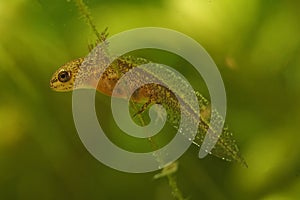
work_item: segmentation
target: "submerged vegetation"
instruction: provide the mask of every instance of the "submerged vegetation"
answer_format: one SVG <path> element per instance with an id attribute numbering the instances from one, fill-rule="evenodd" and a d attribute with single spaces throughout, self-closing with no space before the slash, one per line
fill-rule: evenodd
<path id="1" fill-rule="evenodd" d="M 85 22 L 78 17 L 78 11 L 73 2 L 56 0 L 39 0 L 35 1 L 14 0 L 0 2 L 0 81 L 1 85 L 0 112 L 0 194 L 3 199 L 35 199 L 41 196 L 46 199 L 173 199 L 172 194 L 179 199 L 186 197 L 193 199 L 300 199 L 299 188 L 299 150 L 295 147 L 299 145 L 299 113 L 300 44 L 298 23 L 300 18 L 298 10 L 299 3 L 287 1 L 196 1 L 157 0 L 153 1 L 101 1 L 89 0 L 85 1 L 91 10 L 95 24 L 91 31 L 84 23 L 90 24 L 83 11 L 81 15 Z M 131 28 L 143 26 L 159 26 L 178 30 L 194 38 L 205 47 L 216 62 L 221 72 L 225 85 L 228 98 L 228 113 L 226 119 L 249 165 L 247 169 L 211 156 L 199 160 L 197 156 L 198 150 L 196 146 L 192 146 L 179 160 L 178 169 L 175 174 L 152 181 L 157 172 L 136 175 L 119 172 L 102 165 L 87 152 L 78 137 L 73 123 L 71 104 L 71 93 L 55 93 L 49 89 L 49 75 L 64 63 L 87 54 L 87 44 L 94 44 L 95 40 L 101 40 L 106 34 L 95 33 L 96 27 L 108 27 L 111 35 Z M 133 52 L 136 56 L 155 61 L 161 61 L 176 68 L 186 76 L 196 90 L 208 96 L 206 87 L 198 84 L 202 77 L 196 77 L 185 61 L 163 52 L 154 52 L 146 50 L 141 52 Z M 116 130 L 109 136 L 115 143 L 130 150 L 149 151 L 152 147 L 149 141 L 131 140 Z M 109 97 L 97 93 L 97 109 L 109 113 L 110 101 Z M 107 130 L 116 128 L 111 116 L 110 114 L 101 122 Z M 157 145 L 162 146 L 171 139 L 160 134 L 152 140 L 164 139 Z M 165 126 L 163 132 L 173 134 L 173 126 Z M 136 113 L 140 105 L 132 109 L 132 113 Z"/>
<path id="2" fill-rule="evenodd" d="M 144 79 L 150 80 L 154 83 L 144 85 L 134 92 L 131 98 L 131 103 L 132 109 L 135 114 L 131 117 L 137 117 L 137 123 L 142 126 L 146 125 L 144 117 L 145 111 L 154 104 L 161 104 L 168 112 L 167 121 L 171 123 L 174 128 L 179 129 L 179 124 L 183 114 L 191 121 L 196 121 L 200 120 L 198 127 L 198 131 L 193 143 L 200 147 L 209 128 L 213 131 L 210 135 L 211 138 L 216 137 L 217 142 L 213 149 L 209 153 L 228 161 L 235 161 L 239 162 L 245 166 L 248 166 L 240 154 L 237 146 L 231 132 L 227 128 L 223 128 L 221 136 L 213 136 L 216 132 L 209 122 L 212 121 L 219 123 L 224 121 L 223 117 L 219 115 L 214 111 L 216 115 L 214 118 L 208 117 L 212 113 L 208 101 L 198 92 L 196 92 L 201 115 L 196 114 L 187 100 L 181 99 L 180 101 L 185 102 L 182 107 L 179 103 L 178 96 L 176 97 L 172 90 L 164 86 L 165 82 L 161 78 L 150 72 L 141 73 L 137 72 L 138 74 L 132 74 L 134 79 L 142 75 Z M 115 59 L 105 71 L 103 68 L 111 62 L 109 54 L 108 49 L 102 49 L 110 45 L 109 42 L 102 47 L 97 47 L 97 56 L 101 58 L 93 58 L 90 60 L 99 60 L 98 65 L 103 65 L 103 67 L 90 65 L 84 66 L 85 58 L 76 59 L 65 64 L 56 71 L 50 81 L 50 87 L 57 91 L 69 91 L 86 87 L 88 85 L 78 85 L 85 82 L 92 83 L 97 83 L 97 85 L 92 84 L 89 86 L 95 88 L 100 92 L 112 96 L 112 91 L 119 80 L 129 71 L 142 64 L 150 64 L 157 69 L 165 67 L 142 58 L 138 58 L 124 55 Z M 93 21 L 87 7 L 82 0 L 75 0 L 76 4 L 81 14 L 97 37 L 97 43 L 106 43 L 107 31 L 107 27 L 100 35 Z M 172 193 L 175 198 L 181 200 L 183 196 L 177 185 L 176 181 L 171 174 L 177 172 L 177 166 L 175 171 L 172 163 L 170 166 L 165 167 L 158 177 L 166 176 L 172 189 Z M 118 88 L 118 96 L 123 96 L 130 87 L 136 87 L 136 82 L 126 84 L 123 88 Z M 152 145 L 153 151 L 158 149 L 157 142 L 150 136 L 147 141 Z M 182 129 L 182 126 L 179 134 L 190 135 L 186 133 L 181 132 L 190 131 L 189 127 Z M 177 78 L 176 79 L 181 88 L 184 84 L 184 80 Z M 176 74 L 172 74 L 170 70 L 168 76 L 175 78 Z M 156 155 L 158 160 L 163 159 Z"/>

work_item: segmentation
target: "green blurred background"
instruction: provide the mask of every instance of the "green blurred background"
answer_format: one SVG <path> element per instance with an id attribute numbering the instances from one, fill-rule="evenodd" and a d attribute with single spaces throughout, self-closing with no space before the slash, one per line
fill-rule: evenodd
<path id="1" fill-rule="evenodd" d="M 135 27 L 156 26 L 175 29 L 192 37 L 205 47 L 218 66 L 223 78 L 228 98 L 227 122 L 234 134 L 241 151 L 248 163 L 249 168 L 245 168 L 235 163 L 228 163 L 212 156 L 200 160 L 196 157 L 199 150 L 193 146 L 179 159 L 179 169 L 176 175 L 179 187 L 187 198 L 196 199 L 300 199 L 300 136 L 299 132 L 300 110 L 300 25 L 299 2 L 288 0 L 243 1 L 233 0 L 155 0 L 151 1 L 125 0 L 86 0 L 99 31 L 108 26 L 110 35 Z M 171 190 L 166 179 L 152 180 L 156 172 L 141 174 L 129 174 L 117 171 L 105 166 L 91 156 L 80 141 L 73 122 L 71 105 L 72 93 L 56 93 L 49 88 L 49 81 L 53 72 L 61 65 L 75 58 L 84 56 L 88 53 L 87 45 L 95 40 L 94 35 L 86 23 L 81 18 L 73 2 L 61 0 L 0 0 L 0 190 L 0 199 L 148 199 L 163 200 L 172 199 Z M 108 111 L 109 98 L 103 97 L 100 101 Z"/>

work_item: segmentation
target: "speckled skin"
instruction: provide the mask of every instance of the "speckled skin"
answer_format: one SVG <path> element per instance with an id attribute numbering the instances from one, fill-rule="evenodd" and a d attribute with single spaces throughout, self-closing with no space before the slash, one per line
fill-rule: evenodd
<path id="1" fill-rule="evenodd" d="M 50 88 L 54 89 L 53 90 L 62 92 L 71 91 L 75 88 L 74 87 L 75 78 L 80 66 L 84 60 L 84 58 L 78 58 L 67 63 L 62 66 L 53 74 L 51 79 L 50 82 Z M 70 72 L 71 76 L 71 79 L 67 82 L 60 82 L 58 78 L 58 74 L 63 71 L 65 71 Z"/>
<path id="2" fill-rule="evenodd" d="M 92 59 L 88 60 L 84 60 L 84 58 L 79 58 L 69 62 L 62 66 L 54 73 L 50 82 L 50 86 L 53 90 L 62 92 L 71 91 L 74 89 L 91 87 L 96 88 L 100 92 L 105 94 L 111 96 L 114 88 L 119 79 L 127 72 L 138 65 L 149 63 L 150 62 L 142 58 L 136 58 L 129 56 L 123 56 L 116 59 L 106 68 L 106 67 L 110 61 L 107 57 L 102 56 L 97 60 Z M 180 119 L 181 109 L 186 116 L 191 120 L 200 120 L 198 132 L 193 142 L 199 146 L 201 146 L 207 131 L 210 126 L 208 122 L 212 120 L 219 121 L 223 121 L 222 117 L 219 116 L 214 119 L 210 119 L 210 108 L 209 103 L 200 93 L 196 92 L 200 109 L 200 116 L 197 116 L 195 113 L 184 99 L 180 99 L 184 102 L 185 106 L 181 107 L 177 98 L 168 88 L 158 84 L 147 84 L 135 91 L 131 97 L 133 101 L 144 104 L 140 112 L 143 112 L 148 107 L 153 104 L 161 104 L 166 108 L 168 115 L 168 120 L 176 129 Z M 225 127 L 215 146 L 210 153 L 225 160 L 231 161 L 232 160 L 247 166 L 245 160 L 240 156 L 239 151 L 231 132 Z M 70 72 L 71 76 L 69 81 L 63 83 L 58 80 L 58 74 L 62 71 L 66 71 Z M 116 93 L 117 97 L 124 97 L 128 88 L 121 89 Z M 151 74 L 135 74 L 140 77 L 153 79 Z M 130 84 L 136 84 L 136 82 L 132 82 L 125 87 L 134 87 Z M 159 82 L 161 80 L 155 80 L 155 83 Z M 94 65 L 100 65 L 104 65 L 100 67 Z M 99 52 L 95 52 L 94 53 L 99 54 Z"/>

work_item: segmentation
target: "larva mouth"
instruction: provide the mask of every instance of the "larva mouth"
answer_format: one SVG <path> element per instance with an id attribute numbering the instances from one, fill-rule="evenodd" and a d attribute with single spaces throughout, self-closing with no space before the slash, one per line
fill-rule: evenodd
<path id="1" fill-rule="evenodd" d="M 56 78 L 54 78 L 50 80 L 50 88 L 53 89 L 55 88 L 55 83 L 59 80 Z"/>

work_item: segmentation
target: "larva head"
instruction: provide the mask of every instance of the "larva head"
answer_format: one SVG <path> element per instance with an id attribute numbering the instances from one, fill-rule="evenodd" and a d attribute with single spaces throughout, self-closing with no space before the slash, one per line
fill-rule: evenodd
<path id="1" fill-rule="evenodd" d="M 51 88 L 56 91 L 66 92 L 67 91 L 71 91 L 75 88 L 74 87 L 75 78 L 82 63 L 84 59 L 83 58 L 79 58 L 77 59 L 76 59 L 67 63 L 59 68 L 52 76 L 51 80 L 50 81 L 50 88 Z"/>

